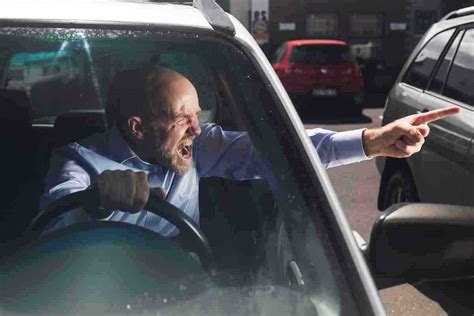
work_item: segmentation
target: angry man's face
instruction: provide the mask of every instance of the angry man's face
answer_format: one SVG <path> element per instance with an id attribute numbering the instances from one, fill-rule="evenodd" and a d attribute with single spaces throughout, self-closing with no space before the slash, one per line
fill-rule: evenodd
<path id="1" fill-rule="evenodd" d="M 165 89 L 160 107 L 159 115 L 148 124 L 146 134 L 147 142 L 151 148 L 151 155 L 155 161 L 162 165 L 171 169 L 180 175 L 185 174 L 190 168 L 192 164 L 193 146 L 193 141 L 201 132 L 198 116 L 201 111 L 199 104 L 197 93 L 194 87 L 188 80 L 183 77 L 171 81 Z"/>

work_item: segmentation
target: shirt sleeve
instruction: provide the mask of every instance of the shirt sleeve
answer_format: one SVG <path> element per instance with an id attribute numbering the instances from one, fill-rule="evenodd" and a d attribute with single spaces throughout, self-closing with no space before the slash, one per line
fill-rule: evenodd
<path id="1" fill-rule="evenodd" d="M 40 209 L 44 208 L 52 202 L 64 196 L 75 192 L 84 190 L 90 186 L 91 182 L 89 174 L 86 171 L 78 162 L 64 154 L 64 151 L 56 151 L 51 157 L 49 170 L 45 180 L 45 189 L 40 201 Z"/>
<path id="2" fill-rule="evenodd" d="M 217 176 L 237 180 L 246 180 L 262 178 L 263 171 L 265 167 L 257 156 L 249 137 L 246 132 L 237 132 L 223 131 L 221 127 L 216 125 L 204 125 L 201 134 L 196 143 L 197 168 L 199 176 L 206 177 Z"/>
<path id="3" fill-rule="evenodd" d="M 256 179 L 263 177 L 268 174 L 267 166 L 259 159 L 253 147 L 251 140 L 245 132 L 235 132 L 223 131 L 221 127 L 216 125 L 205 125 L 202 129 L 202 133 L 196 143 L 197 168 L 200 176 L 204 177 L 215 176 L 229 178 L 237 180 Z M 369 159 L 364 152 L 362 141 L 362 135 L 363 129 L 341 132 L 336 132 L 318 128 L 306 131 L 317 152 L 324 167 L 328 168 L 353 163 Z"/>
<path id="4" fill-rule="evenodd" d="M 325 168 L 329 168 L 358 162 L 371 159 L 367 157 L 363 148 L 362 135 L 364 129 L 359 129 L 350 131 L 336 132 L 323 129 L 318 128 L 314 129 L 310 129 L 306 131 L 312 143 L 316 149 L 322 163 Z"/>

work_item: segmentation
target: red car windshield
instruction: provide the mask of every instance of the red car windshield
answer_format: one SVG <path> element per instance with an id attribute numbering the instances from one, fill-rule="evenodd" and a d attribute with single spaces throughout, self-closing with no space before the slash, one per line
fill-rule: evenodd
<path id="1" fill-rule="evenodd" d="M 352 55 L 350 53 L 348 46 L 342 45 L 305 45 L 303 46 L 297 46 L 293 47 L 289 60 L 290 63 L 315 64 L 331 64 L 350 63 L 354 62 Z"/>

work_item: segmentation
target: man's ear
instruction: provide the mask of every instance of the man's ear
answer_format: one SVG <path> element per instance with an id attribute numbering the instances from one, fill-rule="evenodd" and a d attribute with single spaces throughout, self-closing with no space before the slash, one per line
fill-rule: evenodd
<path id="1" fill-rule="evenodd" d="M 143 140 L 145 135 L 144 128 L 144 124 L 142 118 L 141 118 L 137 116 L 132 116 L 127 119 L 128 130 L 131 136 L 139 140 Z"/>

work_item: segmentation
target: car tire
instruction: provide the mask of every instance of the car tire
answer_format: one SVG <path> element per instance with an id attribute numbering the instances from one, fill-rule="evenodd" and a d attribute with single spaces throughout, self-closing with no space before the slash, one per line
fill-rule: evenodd
<path id="1" fill-rule="evenodd" d="M 404 169 L 399 169 L 392 174 L 388 180 L 384 194 L 382 206 L 384 211 L 386 209 L 390 206 L 397 203 L 419 202 L 419 199 L 412 175 L 409 171 L 403 168 Z"/>

